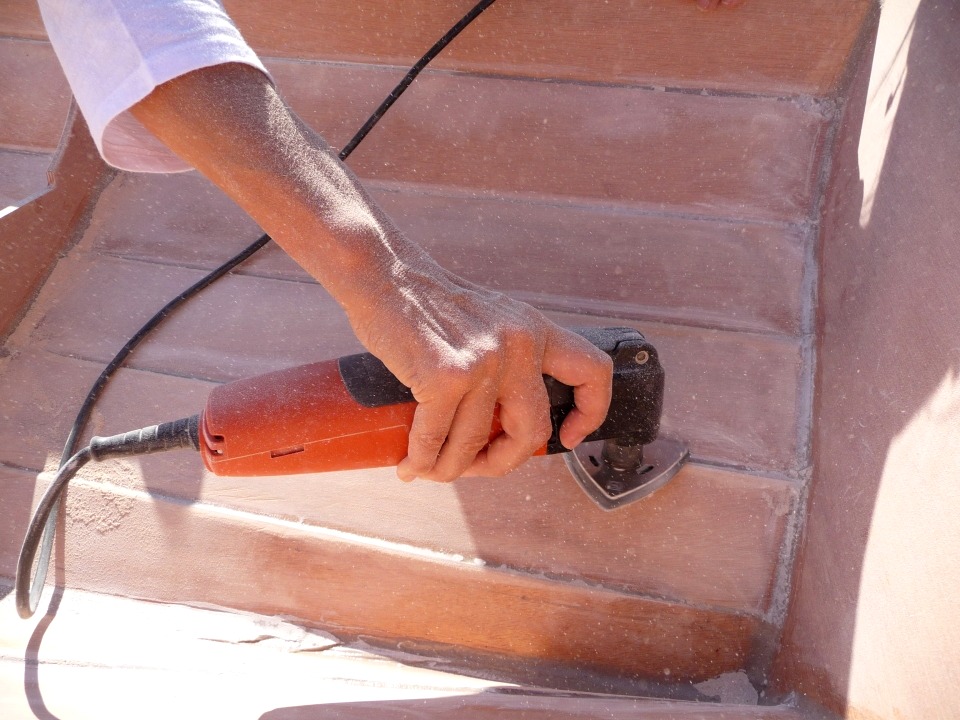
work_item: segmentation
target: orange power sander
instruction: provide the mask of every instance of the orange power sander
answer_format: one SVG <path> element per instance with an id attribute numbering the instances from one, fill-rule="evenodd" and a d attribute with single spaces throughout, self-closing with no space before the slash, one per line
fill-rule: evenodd
<path id="1" fill-rule="evenodd" d="M 55 522 L 47 522 L 69 480 L 86 462 L 186 448 L 198 449 L 208 470 L 221 476 L 260 476 L 337 471 L 392 466 L 404 459 L 416 403 L 411 393 L 376 357 L 367 353 L 281 370 L 219 386 L 210 393 L 204 410 L 198 415 L 109 437 L 94 437 L 62 467 L 41 500 L 30 523 L 19 558 L 16 585 L 17 610 L 24 618 L 33 614 L 43 586 Z M 687 457 L 683 447 L 665 440 L 651 446 L 658 434 L 663 401 L 664 373 L 655 349 L 638 331 L 628 328 L 591 328 L 575 330 L 613 358 L 614 368 L 611 405 L 604 423 L 573 453 L 567 454 L 567 463 L 578 482 L 602 508 L 611 509 L 650 492 L 671 477 Z M 537 455 L 568 452 L 559 440 L 559 428 L 574 405 L 573 388 L 544 376 L 551 405 L 552 437 Z M 33 583 L 27 582 L 39 549 L 40 557 Z M 495 416 L 491 438 L 500 432 Z M 656 451 L 645 458 L 644 447 Z"/>

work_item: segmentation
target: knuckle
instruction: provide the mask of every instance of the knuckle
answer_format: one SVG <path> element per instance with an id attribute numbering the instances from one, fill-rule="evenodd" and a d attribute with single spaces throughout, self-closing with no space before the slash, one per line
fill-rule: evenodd
<path id="1" fill-rule="evenodd" d="M 525 357 L 537 355 L 538 349 L 542 348 L 545 341 L 541 330 L 536 324 L 528 322 L 518 322 L 508 323 L 501 332 L 502 343 L 508 352 Z"/>
<path id="2" fill-rule="evenodd" d="M 446 440 L 446 434 L 438 431 L 421 431 L 412 438 L 414 449 L 419 450 L 422 455 L 430 454 L 435 456 Z M 418 459 L 422 462 L 424 458 L 422 456 Z"/>
<path id="3" fill-rule="evenodd" d="M 489 429 L 485 432 L 481 430 L 468 432 L 455 450 L 459 456 L 473 460 L 477 455 L 489 442 Z"/>
<path id="4" fill-rule="evenodd" d="M 457 392 L 462 395 L 474 384 L 476 375 L 475 362 L 469 362 L 463 359 L 459 362 L 445 362 L 437 368 L 435 379 L 441 391 L 452 392 Z"/>
<path id="5" fill-rule="evenodd" d="M 612 379 L 614 372 L 614 366 L 612 358 L 602 351 L 590 356 L 592 361 L 589 369 L 597 381 L 602 381 L 608 384 Z"/>
<path id="6" fill-rule="evenodd" d="M 451 483 L 459 477 L 459 474 L 448 471 L 442 472 L 435 471 L 424 474 L 423 478 L 432 482 L 443 483 Z"/>
<path id="7" fill-rule="evenodd" d="M 429 472 L 424 475 L 425 478 L 435 482 L 451 482 L 457 479 L 469 466 L 473 456 L 468 459 L 464 456 L 455 456 L 447 455 L 432 468 Z"/>
<path id="8" fill-rule="evenodd" d="M 535 433 L 535 439 L 533 450 L 535 451 L 547 443 L 550 439 L 553 433 L 553 428 L 549 418 L 544 418 L 543 421 L 538 423 Z"/>

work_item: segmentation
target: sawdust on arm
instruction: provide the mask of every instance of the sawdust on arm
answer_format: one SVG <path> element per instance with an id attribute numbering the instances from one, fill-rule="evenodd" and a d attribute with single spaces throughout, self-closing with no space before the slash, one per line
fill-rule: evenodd
<path id="1" fill-rule="evenodd" d="M 551 432 L 548 402 L 541 374 L 548 374 L 574 387 L 577 407 L 562 425 L 561 442 L 571 448 L 602 423 L 609 403 L 612 368 L 608 357 L 581 338 L 554 325 L 532 307 L 470 283 L 437 265 L 418 245 L 405 238 L 330 147 L 286 106 L 267 76 L 242 64 L 224 64 L 191 72 L 162 85 L 131 109 L 138 120 L 178 155 L 201 171 L 251 215 L 272 238 L 331 293 L 344 309 L 359 340 L 410 388 L 419 403 L 406 458 L 397 469 L 399 477 L 449 481 L 463 474 L 502 475 L 520 464 L 545 443 Z M 503 433 L 488 445 L 492 414 L 498 404 Z"/>

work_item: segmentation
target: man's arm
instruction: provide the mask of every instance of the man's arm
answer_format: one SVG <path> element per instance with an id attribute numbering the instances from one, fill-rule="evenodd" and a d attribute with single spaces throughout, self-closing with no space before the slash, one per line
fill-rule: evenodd
<path id="1" fill-rule="evenodd" d="M 566 418 L 559 437 L 571 448 L 602 423 L 610 400 L 612 366 L 608 357 L 585 340 L 554 325 L 532 307 L 474 285 L 441 268 L 421 248 L 404 237 L 325 142 L 289 110 L 263 73 L 242 64 L 224 64 L 191 72 L 161 85 L 130 110 L 137 119 L 164 143 L 225 191 L 342 305 L 360 341 L 410 388 L 418 402 L 407 457 L 398 468 L 399 477 L 449 481 L 463 474 L 502 475 L 517 466 L 545 443 L 551 432 L 548 402 L 541 374 L 547 374 L 575 388 L 576 409 Z M 486 450 L 493 410 L 498 403 L 503 433 Z"/>

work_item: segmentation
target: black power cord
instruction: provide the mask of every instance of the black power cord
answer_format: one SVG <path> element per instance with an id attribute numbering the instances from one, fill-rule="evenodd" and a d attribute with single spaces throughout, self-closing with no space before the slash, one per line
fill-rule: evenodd
<path id="1" fill-rule="evenodd" d="M 85 428 L 92 410 L 113 374 L 144 339 L 180 306 L 249 258 L 272 239 L 265 233 L 247 247 L 171 300 L 134 334 L 107 365 L 92 386 L 80 407 L 65 444 L 57 474 L 35 510 L 18 559 L 16 582 L 16 607 L 21 618 L 29 618 L 34 614 L 46 579 L 61 500 L 69 481 L 87 462 L 121 455 L 142 454 L 187 446 L 183 427 L 175 437 L 168 437 L 162 429 L 175 424 L 168 423 L 114 437 L 128 439 L 108 450 L 102 448 L 98 452 L 95 446 L 102 438 L 94 438 L 89 446 L 75 453 L 78 439 Z M 495 0 L 481 0 L 437 41 L 413 66 L 339 153 L 340 160 L 345 161 L 372 129 L 427 65 Z M 31 569 L 39 548 L 39 558 L 34 579 L 30 582 Z M 159 430 L 162 440 L 157 442 L 151 433 Z"/>

